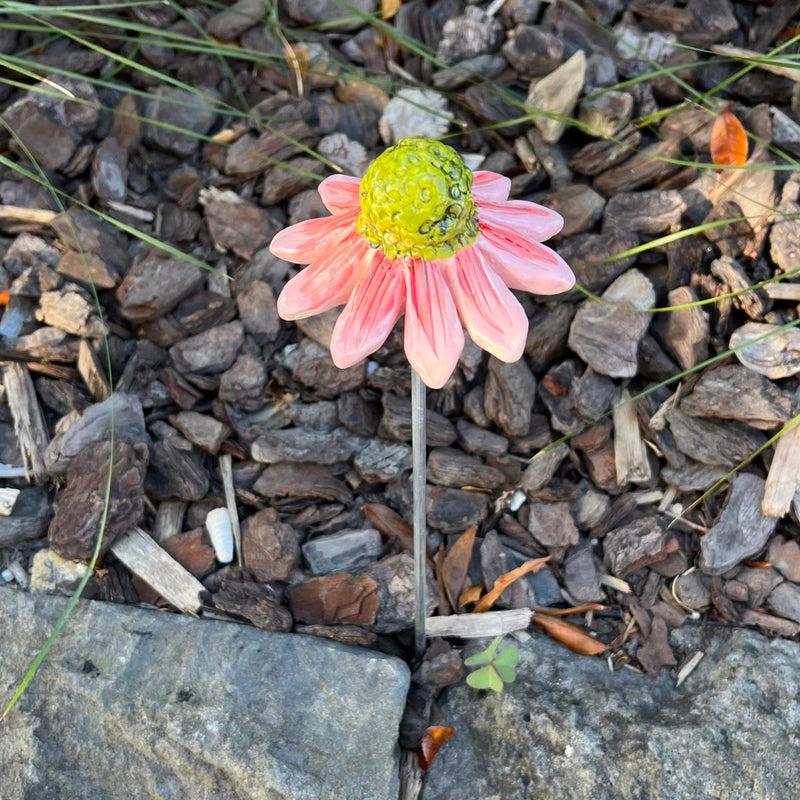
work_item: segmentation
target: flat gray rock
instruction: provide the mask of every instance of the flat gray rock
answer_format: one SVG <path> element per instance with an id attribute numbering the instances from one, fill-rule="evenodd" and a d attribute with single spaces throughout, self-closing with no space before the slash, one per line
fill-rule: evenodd
<path id="1" fill-rule="evenodd" d="M 445 690 L 441 706 L 447 724 L 455 727 L 455 735 L 442 747 L 427 776 L 422 800 L 445 800 L 465 796 L 491 800 L 563 800 L 616 800 L 620 798 L 703 800 L 714 797 L 775 799 L 796 796 L 798 730 L 800 710 L 796 697 L 800 687 L 800 648 L 796 642 L 767 638 L 750 631 L 698 628 L 673 632 L 671 639 L 681 638 L 684 652 L 705 651 L 705 657 L 679 689 L 665 671 L 656 681 L 625 669 L 611 674 L 604 659 L 578 656 L 540 635 L 521 646 L 517 680 L 500 694 L 479 693 L 464 684 Z"/>
<path id="2" fill-rule="evenodd" d="M 132 796 L 179 800 L 207 797 L 217 800 L 341 800 L 345 798 L 396 800 L 398 792 L 396 740 L 409 682 L 407 665 L 397 659 L 318 638 L 267 632 L 231 623 L 201 620 L 106 603 L 81 601 L 22 699 L 0 726 L 1 795 L 10 798 L 80 798 L 84 800 L 129 800 Z M 54 625 L 67 599 L 0 588 L 0 682 L 4 706 Z"/>

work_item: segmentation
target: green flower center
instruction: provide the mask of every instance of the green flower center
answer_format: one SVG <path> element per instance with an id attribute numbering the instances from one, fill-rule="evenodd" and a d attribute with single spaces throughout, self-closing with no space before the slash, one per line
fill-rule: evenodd
<path id="1" fill-rule="evenodd" d="M 388 149 L 373 162 L 360 184 L 361 211 L 357 223 L 358 230 L 371 246 L 382 249 L 389 258 L 407 257 L 431 260 L 446 258 L 471 245 L 479 234 L 476 209 L 472 196 L 472 174 L 454 149 L 437 141 L 424 138 L 409 138 Z"/>

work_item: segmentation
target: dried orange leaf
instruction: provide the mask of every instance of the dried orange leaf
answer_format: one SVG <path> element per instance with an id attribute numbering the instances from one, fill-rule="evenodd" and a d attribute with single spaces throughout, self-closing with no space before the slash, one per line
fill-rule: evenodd
<path id="1" fill-rule="evenodd" d="M 423 735 L 418 758 L 421 769 L 427 771 L 430 767 L 436 755 L 443 744 L 451 737 L 454 732 L 454 728 L 447 726 L 429 726 Z"/>
<path id="2" fill-rule="evenodd" d="M 4 306 L 8 304 L 10 298 L 10 294 L 8 290 L 2 290 L 0 293 L 0 306 Z"/>
<path id="3" fill-rule="evenodd" d="M 475 537 L 478 527 L 474 525 L 459 536 L 447 553 L 442 564 L 441 575 L 447 597 L 453 610 L 457 608 L 456 604 L 464 586 L 472 554 Z"/>
<path id="4" fill-rule="evenodd" d="M 482 587 L 478 585 L 472 586 L 464 590 L 459 597 L 459 607 L 463 607 L 469 603 L 477 602 L 480 598 L 482 591 Z"/>
<path id="5" fill-rule="evenodd" d="M 762 568 L 768 568 L 773 566 L 772 562 L 766 561 L 746 561 L 742 563 L 745 567 L 761 569 Z"/>
<path id="6" fill-rule="evenodd" d="M 595 603 L 587 603 L 579 606 L 562 609 L 538 606 L 533 606 L 536 613 L 544 614 L 549 616 L 558 617 L 566 616 L 594 611 L 609 610 L 611 607 Z"/>
<path id="7" fill-rule="evenodd" d="M 473 613 L 481 613 L 489 610 L 506 588 L 518 579 L 531 572 L 537 572 L 546 563 L 551 560 L 551 555 L 543 558 L 530 560 L 519 567 L 511 571 L 500 576 L 495 580 L 493 588 L 479 601 L 473 610 Z"/>
<path id="8" fill-rule="evenodd" d="M 748 146 L 746 133 L 740 121 L 729 109 L 725 109 L 716 119 L 712 128 L 710 149 L 713 164 L 740 166 L 744 165 L 747 159 L 747 152 Z"/>
<path id="9" fill-rule="evenodd" d="M 537 614 L 533 618 L 533 622 L 537 623 L 549 636 L 575 652 L 584 655 L 596 655 L 606 651 L 608 646 L 592 638 L 583 630 L 575 625 L 557 617 Z"/>
<path id="10" fill-rule="evenodd" d="M 399 10 L 402 4 L 402 0 L 381 0 L 380 6 L 381 12 L 381 19 L 388 20 L 392 18 Z"/>

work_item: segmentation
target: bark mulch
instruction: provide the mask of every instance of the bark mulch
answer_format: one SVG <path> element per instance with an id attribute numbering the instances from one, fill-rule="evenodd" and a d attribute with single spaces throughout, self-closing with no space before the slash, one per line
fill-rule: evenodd
<path id="1" fill-rule="evenodd" d="M 4 160 L 0 168 L 0 285 L 10 293 L 0 327 L 3 399 L 0 409 L 0 565 L 4 581 L 46 590 L 74 588 L 105 518 L 101 565 L 83 595 L 115 602 L 152 604 L 263 627 L 322 636 L 411 657 L 412 563 L 410 552 L 410 374 L 402 352 L 402 323 L 368 362 L 338 371 L 326 351 L 336 312 L 289 325 L 278 318 L 275 297 L 297 268 L 270 255 L 268 241 L 284 226 L 325 213 L 314 187 L 333 168 L 359 176 L 384 146 L 406 135 L 444 135 L 475 166 L 510 176 L 513 194 L 560 210 L 567 224 L 552 244 L 574 269 L 581 287 L 556 298 L 521 297 L 531 321 L 525 357 L 514 365 L 495 361 L 469 342 L 456 372 L 443 389 L 429 392 L 428 514 L 433 612 L 463 613 L 458 596 L 538 557 L 551 560 L 504 591 L 494 609 L 602 605 L 568 618 L 603 646 L 610 665 L 656 674 L 697 658 L 670 644 L 670 631 L 686 624 L 753 626 L 772 636 L 798 637 L 800 629 L 797 427 L 775 442 L 770 439 L 794 419 L 800 364 L 797 322 L 800 173 L 790 170 L 800 150 L 798 73 L 775 63 L 738 61 L 744 52 L 769 53 L 796 33 L 800 2 L 498 2 L 476 6 L 453 0 L 403 3 L 388 23 L 403 35 L 395 40 L 358 20 L 319 26 L 342 15 L 334 4 L 290 2 L 281 11 L 285 34 L 265 24 L 263 4 L 242 2 L 224 12 L 194 5 L 192 25 L 171 6 L 132 8 L 124 22 L 143 22 L 202 43 L 201 33 L 243 49 L 237 61 L 145 40 L 124 45 L 149 71 L 123 66 L 107 79 L 111 59 L 72 40 L 6 31 L 5 53 L 27 53 L 48 82 L 1 86 Z M 436 640 L 416 675 L 401 741 L 415 747 L 432 717 L 436 691 L 461 677 L 460 639 Z M 708 169 L 714 113 L 728 106 L 750 133 L 748 170 Z M 744 468 L 698 504 L 693 502 L 744 461 Z M 55 187 L 62 209 L 38 179 L 39 167 Z M 83 34 L 102 44 L 104 32 L 89 27 Z M 363 0 L 352 5 L 371 13 L 377 4 Z M 788 278 L 736 294 L 777 276 Z"/>

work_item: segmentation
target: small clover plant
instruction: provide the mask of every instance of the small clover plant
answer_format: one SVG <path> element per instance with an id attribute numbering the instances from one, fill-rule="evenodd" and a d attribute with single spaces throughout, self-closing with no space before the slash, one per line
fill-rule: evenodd
<path id="1" fill-rule="evenodd" d="M 519 652 L 516 645 L 510 644 L 497 654 L 498 646 L 502 640 L 502 635 L 498 635 L 485 650 L 468 657 L 464 662 L 465 666 L 483 666 L 466 676 L 467 684 L 476 689 L 491 689 L 499 693 L 504 688 L 504 684 L 513 682 L 516 677 L 516 667 L 519 657 Z"/>

